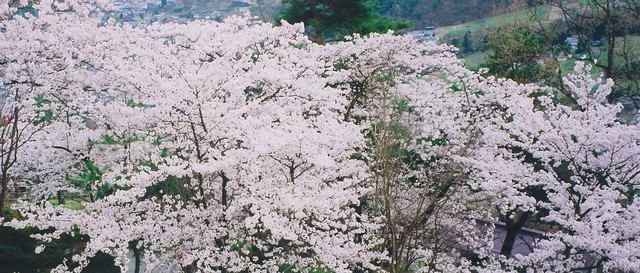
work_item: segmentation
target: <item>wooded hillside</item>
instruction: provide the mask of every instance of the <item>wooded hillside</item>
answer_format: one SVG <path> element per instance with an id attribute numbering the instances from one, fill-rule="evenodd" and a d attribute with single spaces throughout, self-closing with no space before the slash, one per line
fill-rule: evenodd
<path id="1" fill-rule="evenodd" d="M 507 0 L 475 0 L 463 1 L 441 0 L 378 0 L 382 8 L 381 12 L 385 15 L 395 17 L 399 17 L 412 20 L 416 27 L 420 27 L 430 25 L 442 26 L 459 24 L 484 17 L 489 17 L 498 14 L 511 1 Z"/>

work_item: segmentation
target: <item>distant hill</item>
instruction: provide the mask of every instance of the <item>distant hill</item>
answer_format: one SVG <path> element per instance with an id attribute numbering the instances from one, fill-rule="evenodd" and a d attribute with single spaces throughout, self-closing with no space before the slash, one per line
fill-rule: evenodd
<path id="1" fill-rule="evenodd" d="M 421 28 L 427 26 L 448 26 L 461 24 L 482 18 L 490 17 L 504 13 L 506 7 L 510 2 L 510 0 L 375 0 L 380 4 L 380 14 L 396 18 L 402 18 L 410 20 L 414 23 L 414 28 Z M 280 0 L 251 0 L 252 6 L 251 10 L 254 15 L 259 16 L 266 21 L 272 20 L 281 10 L 282 6 Z M 203 1 L 220 2 L 220 0 L 205 0 Z"/>
<path id="2" fill-rule="evenodd" d="M 416 28 L 421 28 L 425 26 L 445 26 L 461 24 L 467 22 L 477 19 L 494 16 L 503 13 L 505 7 L 509 4 L 510 0 L 407 0 L 378 0 L 381 6 L 381 13 L 388 16 L 408 19 L 413 21 Z"/>

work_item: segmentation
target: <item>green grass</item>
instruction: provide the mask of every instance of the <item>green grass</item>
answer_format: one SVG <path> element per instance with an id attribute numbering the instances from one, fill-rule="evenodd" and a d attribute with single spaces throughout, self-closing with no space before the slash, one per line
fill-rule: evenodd
<path id="1" fill-rule="evenodd" d="M 580 61 L 582 61 L 574 57 L 570 58 L 566 59 L 568 60 L 562 62 L 560 65 L 561 71 L 563 76 L 565 76 L 573 72 L 576 62 Z M 595 77 L 599 77 L 603 72 L 604 71 L 600 68 L 593 66 L 591 70 L 591 76 L 595 78 Z M 589 64 L 588 62 L 585 63 Z"/>
<path id="2" fill-rule="evenodd" d="M 71 198 L 65 198 L 65 204 L 63 204 L 63 208 L 64 207 L 71 210 L 82 210 L 86 208 L 84 207 L 86 206 L 82 205 L 81 201 L 75 200 Z M 56 207 L 60 204 L 58 204 L 58 200 L 54 198 L 53 198 L 48 201 L 55 207 Z"/>
<path id="3" fill-rule="evenodd" d="M 551 10 L 551 6 L 547 4 L 531 9 L 526 9 L 492 17 L 482 18 L 462 24 L 452 28 L 453 30 L 442 34 L 453 37 L 462 36 L 467 32 L 475 32 L 487 28 L 493 28 L 508 24 L 512 24 L 515 22 L 527 22 L 534 11 L 537 14 L 542 18 L 547 18 L 550 10 Z"/>
<path id="4" fill-rule="evenodd" d="M 629 48 L 632 55 L 636 56 L 640 55 L 640 35 L 629 35 L 631 36 L 627 36 L 627 47 Z M 615 52 L 618 54 L 622 54 L 623 52 L 623 37 L 620 37 L 616 38 L 616 48 Z"/>
<path id="5" fill-rule="evenodd" d="M 488 58 L 489 54 L 488 52 L 474 52 L 476 53 L 469 54 L 462 57 L 465 63 L 466 67 L 472 70 L 477 70 L 482 64 L 486 63 Z"/>
<path id="6" fill-rule="evenodd" d="M 564 75 L 568 74 L 571 70 L 572 72 L 574 67 L 575 67 L 575 64 L 578 60 L 576 58 L 572 57 L 573 58 L 568 58 L 567 60 L 562 62 L 560 65 L 561 70 L 563 74 Z"/>
<path id="7" fill-rule="evenodd" d="M 630 55 L 635 57 L 640 55 L 640 35 L 636 35 L 632 36 L 627 36 L 627 45 L 629 48 Z M 579 61 L 582 55 L 586 55 L 583 53 L 574 53 L 572 57 L 565 61 L 560 65 L 564 75 L 565 74 L 573 70 L 573 66 L 574 68 L 576 62 Z M 604 44 L 598 48 L 592 48 L 599 62 L 600 63 L 607 63 L 607 57 L 606 53 L 608 45 Z M 623 37 L 617 37 L 616 40 L 615 58 L 617 58 L 616 63 L 620 63 L 621 54 L 623 54 Z M 592 75 L 597 76 L 604 71 L 602 69 L 594 66 L 592 70 Z"/>

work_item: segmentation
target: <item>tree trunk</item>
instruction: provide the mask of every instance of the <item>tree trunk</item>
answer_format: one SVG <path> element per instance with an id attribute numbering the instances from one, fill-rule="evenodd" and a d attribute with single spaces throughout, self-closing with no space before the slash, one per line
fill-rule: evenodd
<path id="1" fill-rule="evenodd" d="M 500 253 L 500 254 L 506 256 L 504 257 L 510 258 L 512 254 L 513 248 L 518 234 L 527 221 L 531 214 L 531 212 L 525 212 L 519 217 L 517 221 L 514 221 L 507 217 L 505 221 L 506 227 L 506 233 Z"/>
<path id="2" fill-rule="evenodd" d="M 323 30 L 321 25 L 321 21 L 320 14 L 316 6 L 316 1 L 312 0 L 309 5 L 310 7 L 310 11 L 311 11 L 314 23 L 313 26 L 315 33 L 314 42 L 318 44 L 323 44 L 324 42 L 323 36 L 322 34 Z"/>
<path id="3" fill-rule="evenodd" d="M 2 191 L 0 197 L 0 217 L 4 217 L 4 209 L 6 205 L 8 190 L 9 179 L 10 179 L 8 172 L 11 167 L 15 161 L 17 156 L 18 143 L 18 120 L 20 108 L 14 107 L 13 115 L 11 124 L 7 126 L 11 126 L 9 140 L 10 140 L 8 150 L 6 151 L 2 151 L 3 155 L 1 167 L 2 174 L 0 183 L 2 184 Z"/>
<path id="4" fill-rule="evenodd" d="M 615 2 L 606 1 L 604 8 L 606 19 L 607 50 L 607 64 L 605 70 L 605 76 L 608 78 L 614 78 L 613 71 L 614 60 L 615 54 L 616 24 L 614 16 L 615 16 Z"/>
<path id="5" fill-rule="evenodd" d="M 133 248 L 133 249 L 135 260 L 135 264 L 134 273 L 140 273 L 141 260 L 141 256 L 140 249 L 139 249 L 136 247 Z"/>
<path id="6" fill-rule="evenodd" d="M 61 190 L 58 190 L 56 194 L 57 200 L 59 205 L 64 205 L 65 203 L 65 201 L 63 193 Z"/>
<path id="7" fill-rule="evenodd" d="M 4 210 L 8 192 L 8 184 L 9 178 L 6 172 L 4 170 L 1 177 L 2 192 L 1 190 L 0 201 L 0 217 L 4 217 Z"/>
<path id="8" fill-rule="evenodd" d="M 612 78 L 614 77 L 613 73 L 613 69 L 615 54 L 615 38 L 616 40 L 615 33 L 611 30 L 610 30 L 607 37 L 608 41 L 607 56 L 607 64 L 605 70 L 605 76 L 608 78 Z"/>

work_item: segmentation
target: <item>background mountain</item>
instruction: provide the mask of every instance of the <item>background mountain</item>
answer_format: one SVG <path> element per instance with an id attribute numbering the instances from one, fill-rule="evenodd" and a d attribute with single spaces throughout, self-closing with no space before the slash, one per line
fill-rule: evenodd
<path id="1" fill-rule="evenodd" d="M 410 20 L 414 23 L 414 28 L 421 28 L 425 26 L 447 26 L 460 24 L 482 18 L 489 17 L 505 13 L 506 7 L 512 1 L 508 0 L 470 0 L 466 1 L 454 0 L 375 0 L 381 6 L 379 11 L 382 15 L 397 18 L 401 18 Z M 252 12 L 266 20 L 274 18 L 282 11 L 283 7 L 280 0 L 253 0 L 255 1 L 247 1 L 252 4 Z M 218 0 L 209 0 L 209 2 L 227 2 Z"/>
<path id="2" fill-rule="evenodd" d="M 510 0 L 470 0 L 466 1 L 446 0 L 377 0 L 381 6 L 381 13 L 388 16 L 408 19 L 414 22 L 414 26 L 418 28 L 426 26 L 446 26 L 459 24 L 477 19 L 502 14 Z"/>

